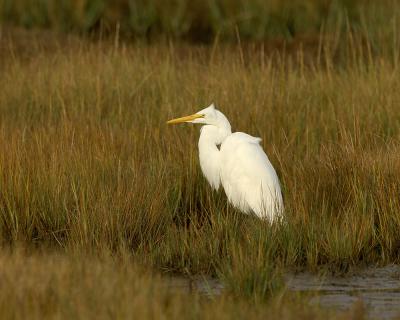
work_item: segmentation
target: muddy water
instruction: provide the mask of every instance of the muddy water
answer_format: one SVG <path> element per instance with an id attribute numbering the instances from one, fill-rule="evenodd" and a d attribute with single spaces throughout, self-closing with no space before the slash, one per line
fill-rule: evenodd
<path id="1" fill-rule="evenodd" d="M 400 317 L 400 266 L 391 265 L 381 268 L 369 268 L 351 275 L 338 277 L 332 276 L 317 276 L 309 273 L 287 274 L 285 278 L 286 285 L 289 290 L 297 292 L 310 293 L 309 303 L 340 310 L 347 310 L 351 308 L 354 303 L 361 301 L 364 305 L 369 318 L 384 319 L 391 319 Z M 189 292 L 196 291 L 206 295 L 219 295 L 223 290 L 223 285 L 217 280 L 209 278 L 201 277 L 189 279 L 179 277 L 169 278 L 169 286 L 181 290 Z"/>

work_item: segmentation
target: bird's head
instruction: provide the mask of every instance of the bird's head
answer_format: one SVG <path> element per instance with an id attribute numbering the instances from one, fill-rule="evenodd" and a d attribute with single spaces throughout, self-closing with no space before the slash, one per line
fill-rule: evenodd
<path id="1" fill-rule="evenodd" d="M 215 108 L 214 104 L 211 104 L 210 106 L 195 113 L 191 115 L 179 118 L 174 119 L 167 121 L 167 124 L 172 124 L 185 123 L 183 122 L 190 123 L 208 125 L 213 125 L 218 126 L 221 118 L 221 114 L 225 119 L 225 116 Z"/>

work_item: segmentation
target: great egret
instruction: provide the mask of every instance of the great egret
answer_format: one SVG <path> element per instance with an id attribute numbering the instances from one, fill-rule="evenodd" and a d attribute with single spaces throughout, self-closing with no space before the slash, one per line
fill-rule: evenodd
<path id="1" fill-rule="evenodd" d="M 202 124 L 198 146 L 201 170 L 213 189 L 218 190 L 221 183 L 228 198 L 232 205 L 245 213 L 254 213 L 261 218 L 266 218 L 272 221 L 281 216 L 283 208 L 282 196 L 278 177 L 267 156 L 259 144 L 262 139 L 240 132 L 232 133 L 230 123 L 223 113 L 218 110 L 212 105 L 192 115 L 170 120 L 167 124 L 187 123 Z"/>

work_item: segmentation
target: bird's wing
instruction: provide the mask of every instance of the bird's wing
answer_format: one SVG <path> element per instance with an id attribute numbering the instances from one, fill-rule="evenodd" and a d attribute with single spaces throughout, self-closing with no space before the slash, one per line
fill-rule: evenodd
<path id="1" fill-rule="evenodd" d="M 233 134 L 226 139 L 221 146 L 221 181 L 224 187 L 226 194 L 233 205 L 246 212 L 253 210 L 258 216 L 264 216 L 270 212 L 272 206 L 280 206 L 282 202 L 279 180 L 275 171 L 267 156 L 259 143 L 262 139 L 253 137 L 244 133 L 237 133 Z"/>

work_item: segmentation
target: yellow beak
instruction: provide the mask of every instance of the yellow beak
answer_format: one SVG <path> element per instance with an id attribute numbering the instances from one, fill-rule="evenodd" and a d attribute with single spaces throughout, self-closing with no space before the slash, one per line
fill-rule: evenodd
<path id="1" fill-rule="evenodd" d="M 175 124 L 179 123 L 186 122 L 194 120 L 198 118 L 202 118 L 205 116 L 201 114 L 194 114 L 192 115 L 191 115 L 179 118 L 174 119 L 167 121 L 167 124 Z"/>

